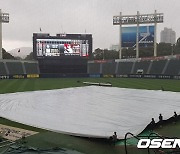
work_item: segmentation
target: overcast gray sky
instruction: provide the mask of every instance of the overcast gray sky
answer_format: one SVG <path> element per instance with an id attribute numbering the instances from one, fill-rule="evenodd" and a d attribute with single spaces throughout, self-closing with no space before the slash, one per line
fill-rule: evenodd
<path id="1" fill-rule="evenodd" d="M 111 44 L 118 44 L 119 35 L 119 30 L 118 26 L 113 26 L 112 21 L 113 15 L 118 15 L 120 11 L 125 15 L 131 15 L 136 14 L 138 10 L 141 14 L 148 13 L 153 13 L 156 8 L 158 13 L 164 13 L 164 23 L 158 25 L 158 40 L 160 40 L 160 31 L 166 27 L 171 28 L 176 31 L 177 38 L 180 37 L 180 17 L 179 19 L 180 11 L 180 0 L 0 0 L 0 8 L 2 12 L 10 14 L 10 23 L 6 24 L 3 24 L 3 46 L 6 50 L 10 50 L 15 48 L 24 47 L 32 47 L 32 34 L 35 32 L 39 32 L 40 26 L 43 33 L 49 33 L 52 35 L 63 32 L 68 33 L 87 33 L 93 33 L 93 38 L 94 48 L 109 48 Z"/>

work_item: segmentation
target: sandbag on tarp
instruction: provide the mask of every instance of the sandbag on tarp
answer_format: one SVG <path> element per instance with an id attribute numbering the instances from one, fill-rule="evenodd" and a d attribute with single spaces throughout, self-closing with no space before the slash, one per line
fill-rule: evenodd
<path id="1" fill-rule="evenodd" d="M 49 90 L 29 92 L 22 92 L 6 94 L 0 94 L 0 116 L 15 121 L 25 124 L 58 132 L 73 134 L 78 136 L 107 138 L 112 135 L 115 130 L 119 138 L 124 138 L 125 133 L 130 132 L 137 135 L 150 123 L 152 116 L 158 121 L 159 112 L 167 119 L 172 116 L 174 111 L 180 114 L 180 93 L 164 91 L 146 90 L 128 89 L 124 88 L 108 87 L 89 86 L 87 87 L 70 88 L 55 90 Z"/>

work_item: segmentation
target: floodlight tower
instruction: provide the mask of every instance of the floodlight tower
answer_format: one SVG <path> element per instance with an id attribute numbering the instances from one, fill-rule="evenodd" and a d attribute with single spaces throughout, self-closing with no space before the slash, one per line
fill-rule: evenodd
<path id="1" fill-rule="evenodd" d="M 137 28 L 136 33 L 136 42 L 134 43 L 132 39 L 131 37 L 130 43 L 135 44 L 132 46 L 128 46 L 130 45 L 123 46 L 124 47 L 136 47 L 136 58 L 139 58 L 139 42 L 140 44 L 139 35 L 140 31 L 139 33 L 140 24 L 154 24 L 154 40 L 151 39 L 152 42 L 154 42 L 154 57 L 158 56 L 157 55 L 157 24 L 159 23 L 163 23 L 163 19 L 164 17 L 163 13 L 157 13 L 156 9 L 155 12 L 151 14 L 140 14 L 138 10 L 137 13 L 137 15 L 122 15 L 121 11 L 119 16 L 113 16 L 113 25 L 118 25 L 120 26 L 119 31 L 119 59 L 123 58 L 122 57 L 122 45 L 123 44 L 122 35 L 122 26 L 125 25 L 136 25 Z"/>
<path id="2" fill-rule="evenodd" d="M 2 13 L 1 9 L 0 8 L 0 59 L 2 59 L 2 23 L 9 23 L 9 13 Z"/>

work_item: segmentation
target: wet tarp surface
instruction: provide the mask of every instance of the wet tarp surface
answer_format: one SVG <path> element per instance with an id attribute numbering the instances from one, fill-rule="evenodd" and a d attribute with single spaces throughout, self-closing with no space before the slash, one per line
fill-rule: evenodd
<path id="1" fill-rule="evenodd" d="M 77 135 L 78 136 L 107 138 L 112 135 L 115 130 L 119 138 L 124 138 L 125 133 L 130 132 L 137 135 L 150 123 L 152 117 L 154 117 L 156 122 L 160 112 L 166 120 L 172 116 L 175 110 L 179 115 L 180 111 L 180 93 L 164 91 L 130 89 L 111 87 L 88 86 L 86 87 L 69 88 L 56 90 L 49 90 L 29 92 L 23 92 L 4 94 L 0 94 L 0 116 L 11 120 L 25 124 L 58 132 Z"/>

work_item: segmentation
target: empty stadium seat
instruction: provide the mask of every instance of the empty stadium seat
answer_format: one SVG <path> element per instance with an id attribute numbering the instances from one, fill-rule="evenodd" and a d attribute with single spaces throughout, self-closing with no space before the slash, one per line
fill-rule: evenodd
<path id="1" fill-rule="evenodd" d="M 119 62 L 117 74 L 120 75 L 125 75 L 130 74 L 132 69 L 133 63 L 134 62 Z"/>
<path id="2" fill-rule="evenodd" d="M 88 63 L 88 73 L 91 74 L 100 74 L 100 63 Z"/>
<path id="3" fill-rule="evenodd" d="M 168 65 L 164 74 L 169 75 L 178 75 L 178 74 L 180 71 L 180 60 L 176 60 L 172 59 L 173 60 L 170 60 Z"/>
<path id="4" fill-rule="evenodd" d="M 24 74 L 23 67 L 22 68 L 22 63 L 20 62 L 15 62 L 11 61 L 13 62 L 6 62 L 7 68 L 8 66 L 9 74 L 11 75 L 20 74 Z"/>
<path id="5" fill-rule="evenodd" d="M 168 60 L 161 60 L 157 61 L 153 61 L 152 66 L 150 70 L 149 74 L 162 74 L 162 72 L 164 68 L 167 61 Z"/>
<path id="6" fill-rule="evenodd" d="M 114 63 L 103 63 L 102 66 L 102 74 L 105 75 L 110 75 L 111 73 L 111 75 L 115 74 L 116 67 L 116 63 L 112 62 Z"/>
<path id="7" fill-rule="evenodd" d="M 26 62 L 24 62 L 25 70 L 26 70 L 26 74 L 39 74 L 38 63 L 34 63 L 30 62 L 32 63 Z"/>
<path id="8" fill-rule="evenodd" d="M 143 70 L 143 74 L 147 74 L 148 69 L 150 64 L 150 61 L 143 61 L 141 62 L 136 62 L 133 70 L 132 74 L 137 74 L 138 69 L 139 70 Z"/>
<path id="9" fill-rule="evenodd" d="M 7 75 L 7 74 L 4 63 L 2 62 L 0 62 L 0 75 Z"/>

